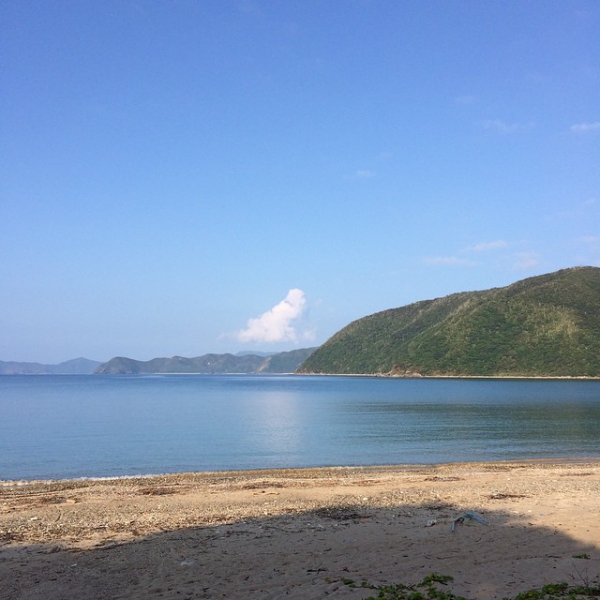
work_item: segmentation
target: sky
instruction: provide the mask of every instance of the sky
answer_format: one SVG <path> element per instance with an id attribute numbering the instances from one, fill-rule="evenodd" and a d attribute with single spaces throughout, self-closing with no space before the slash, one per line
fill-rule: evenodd
<path id="1" fill-rule="evenodd" d="M 426 0 L 4 0 L 0 8 L 0 360 L 55 363 L 82 356 L 102 362 L 119 355 L 146 361 L 157 356 L 199 356 L 208 352 L 283 351 L 319 345 L 351 321 L 379 311 L 457 292 L 504 286 L 521 279 L 577 265 L 600 266 L 600 4 L 596 0 L 528 1 Z"/>

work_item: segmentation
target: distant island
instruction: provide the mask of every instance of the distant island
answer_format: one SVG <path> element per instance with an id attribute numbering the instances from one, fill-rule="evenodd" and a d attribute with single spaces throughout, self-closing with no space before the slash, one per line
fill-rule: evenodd
<path id="1" fill-rule="evenodd" d="M 78 358 L 55 364 L 45 364 L 33 362 L 0 361 L 0 375 L 49 374 L 92 374 L 97 367 L 101 365 L 100 362 L 91 360 L 84 358 Z"/>
<path id="2" fill-rule="evenodd" d="M 394 376 L 573 377 L 600 377 L 600 267 L 576 267 L 519 281 L 506 287 L 474 292 L 464 292 L 380 312 L 350 323 L 317 349 L 299 368 L 298 373 L 333 374 L 374 374 Z"/>
<path id="3" fill-rule="evenodd" d="M 39 363 L 10 361 L 6 362 L 0 361 L 0 375 L 28 375 L 73 374 L 83 375 L 92 374 L 164 374 L 187 373 L 194 374 L 269 373 L 273 374 L 294 373 L 305 360 L 314 352 L 317 348 L 305 348 L 280 353 L 242 352 L 235 354 L 208 354 L 193 358 L 177 356 L 169 358 L 155 358 L 148 361 L 141 361 L 124 357 L 115 357 L 104 363 L 83 358 L 79 358 L 52 365 Z"/>
<path id="4" fill-rule="evenodd" d="M 193 358 L 187 358 L 179 356 L 168 358 L 157 358 L 146 361 L 139 361 L 124 357 L 115 357 L 95 369 L 94 374 L 167 374 L 171 373 L 202 374 L 267 373 L 294 373 L 307 358 L 314 352 L 317 348 L 307 348 L 277 353 L 270 355 L 240 353 L 236 355 L 230 354 L 208 354 Z"/>

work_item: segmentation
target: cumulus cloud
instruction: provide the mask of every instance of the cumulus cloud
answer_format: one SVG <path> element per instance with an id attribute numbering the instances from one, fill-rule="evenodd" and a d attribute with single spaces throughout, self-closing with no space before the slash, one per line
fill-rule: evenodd
<path id="1" fill-rule="evenodd" d="M 297 331 L 296 323 L 304 315 L 306 308 L 306 300 L 305 293 L 300 289 L 295 288 L 289 290 L 286 298 L 258 317 L 248 319 L 247 328 L 238 332 L 237 339 L 242 342 L 266 343 L 271 342 L 295 342 L 301 339 L 308 339 L 312 336 L 308 332 L 301 333 Z"/>
<path id="2" fill-rule="evenodd" d="M 600 131 L 600 121 L 595 122 L 587 123 L 581 123 L 570 126 L 570 131 L 574 133 L 586 133 L 596 131 Z"/>

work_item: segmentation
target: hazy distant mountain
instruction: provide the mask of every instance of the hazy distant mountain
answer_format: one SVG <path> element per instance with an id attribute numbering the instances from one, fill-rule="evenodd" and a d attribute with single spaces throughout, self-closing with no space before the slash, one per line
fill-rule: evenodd
<path id="1" fill-rule="evenodd" d="M 7 362 L 0 361 L 0 375 L 27 374 L 92 374 L 97 367 L 101 365 L 100 361 L 95 361 L 84 358 L 77 358 L 54 365 L 24 362 L 17 362 L 13 361 Z"/>
<path id="2" fill-rule="evenodd" d="M 317 348 L 310 348 L 278 353 L 270 356 L 221 354 L 207 354 L 199 357 L 189 358 L 177 356 L 169 358 L 155 358 L 148 361 L 139 361 L 125 357 L 116 357 L 101 365 L 95 370 L 95 374 L 157 374 L 180 373 L 211 374 L 254 373 L 293 373 Z"/>
<path id="3" fill-rule="evenodd" d="M 501 376 L 600 376 L 600 267 L 577 267 L 523 280 L 506 287 L 474 292 L 464 292 L 380 312 L 354 321 L 338 332 L 309 357 L 298 371 L 304 373 L 335 373 L 409 375 Z"/>

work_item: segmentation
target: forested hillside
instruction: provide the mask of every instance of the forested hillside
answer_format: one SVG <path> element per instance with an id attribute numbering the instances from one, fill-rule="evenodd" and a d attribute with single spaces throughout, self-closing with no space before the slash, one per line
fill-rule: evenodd
<path id="1" fill-rule="evenodd" d="M 412 375 L 501 376 L 600 376 L 600 267 L 577 267 L 523 280 L 506 287 L 474 292 L 464 292 L 380 312 L 353 322 L 337 333 L 307 359 L 300 369 L 300 373 L 332 373 Z"/>
<path id="2" fill-rule="evenodd" d="M 157 358 L 146 361 L 141 361 L 124 357 L 116 357 L 98 367 L 94 373 L 99 374 L 142 374 L 195 373 L 199 374 L 256 373 L 293 373 L 315 349 L 310 348 L 278 353 L 268 357 L 252 354 L 234 355 L 229 353 L 223 354 L 208 354 L 192 358 L 177 356 L 169 358 Z"/>

